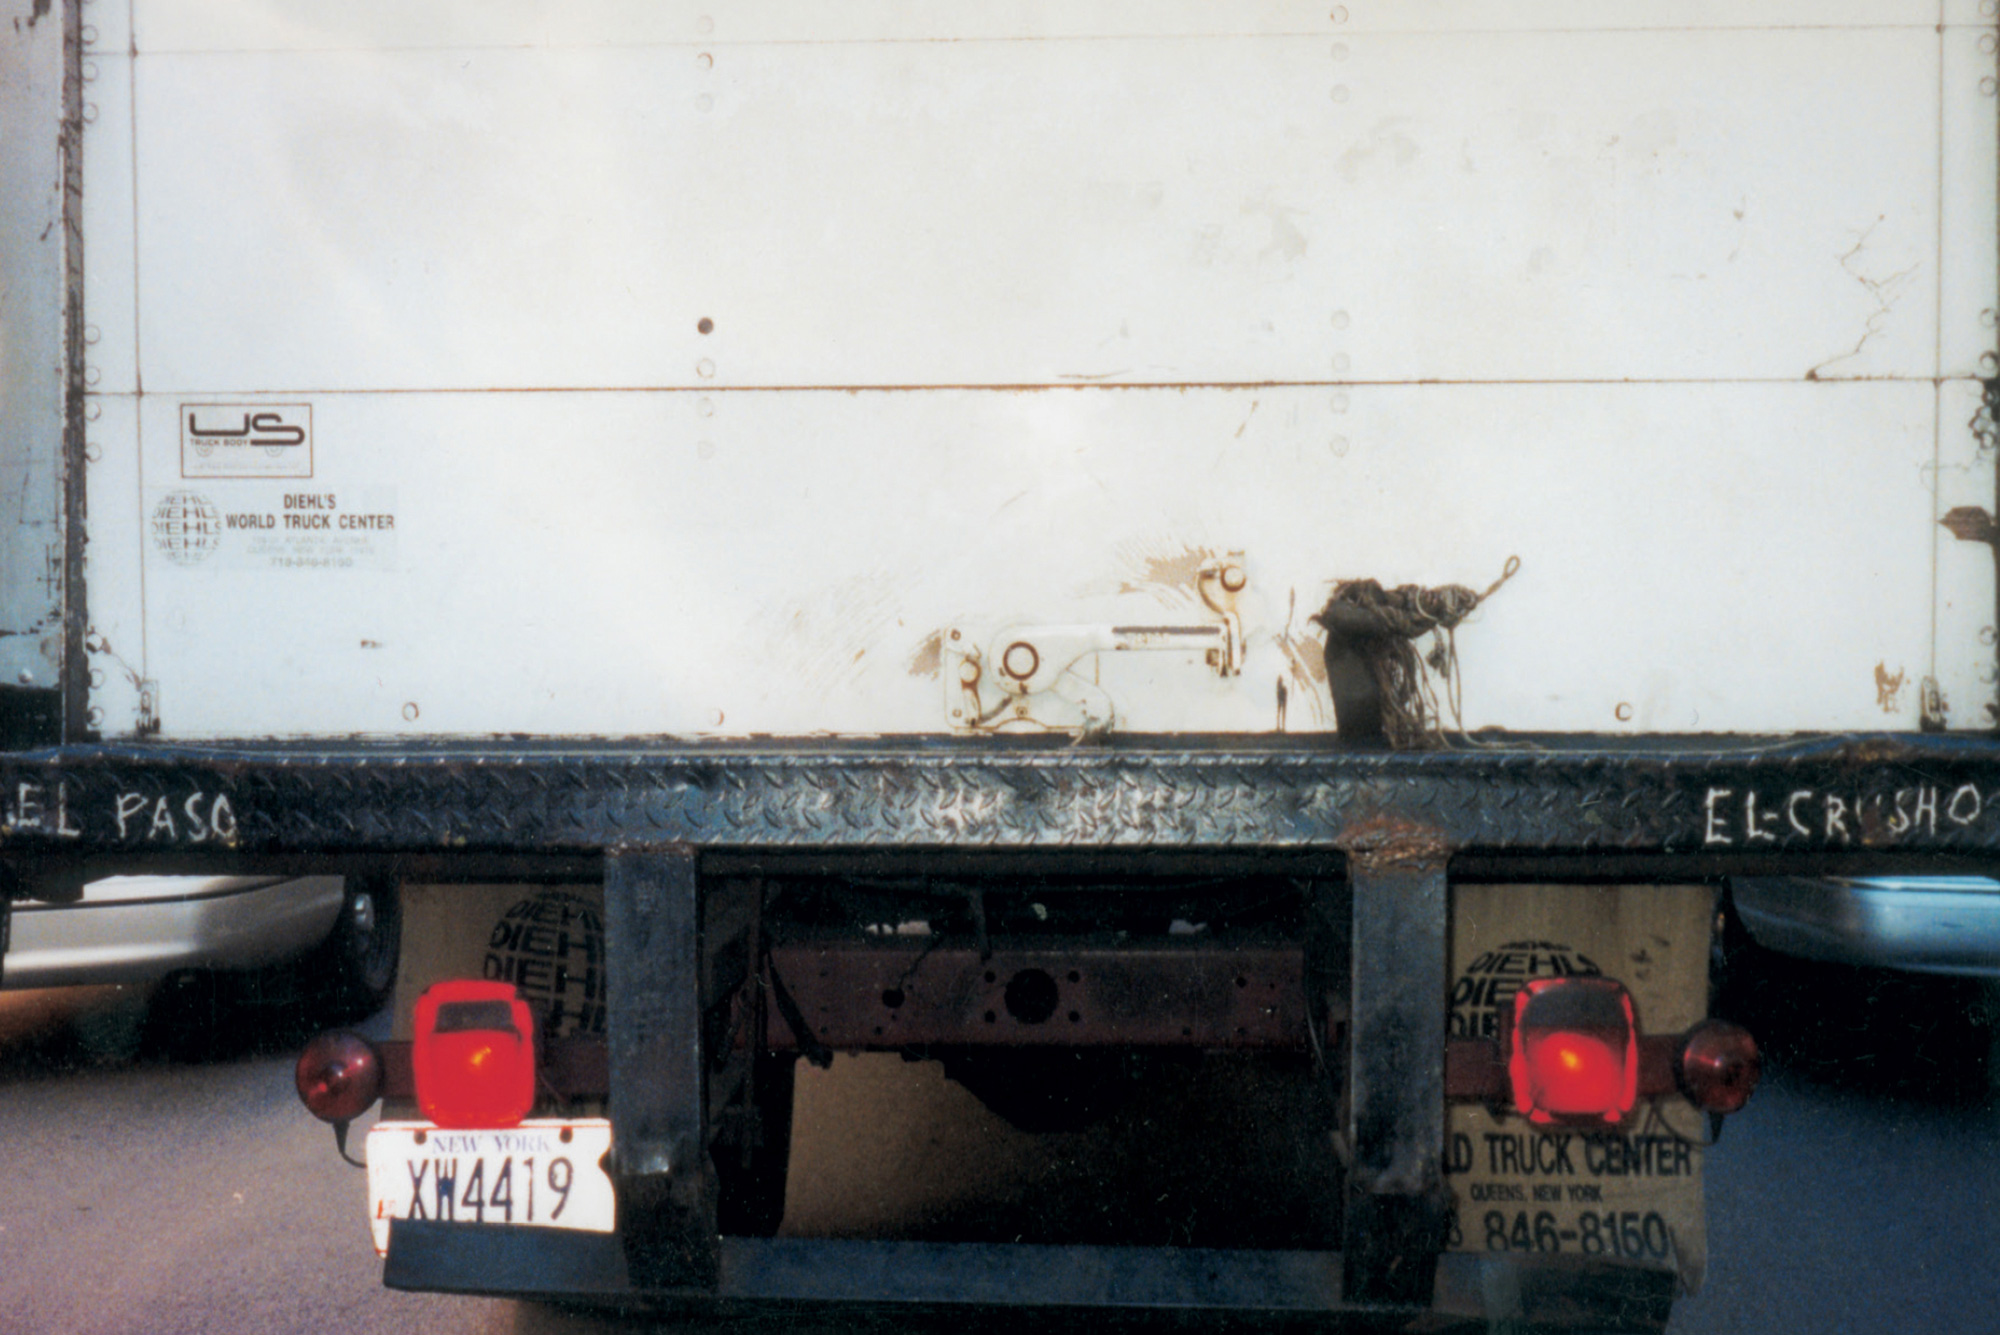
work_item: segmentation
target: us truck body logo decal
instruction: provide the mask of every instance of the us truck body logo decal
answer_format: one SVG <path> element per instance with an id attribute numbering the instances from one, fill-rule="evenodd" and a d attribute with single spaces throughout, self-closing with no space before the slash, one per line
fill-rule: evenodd
<path id="1" fill-rule="evenodd" d="M 313 474 L 312 422 L 310 404 L 280 404 L 182 403 L 178 406 L 181 449 L 181 473 L 184 478 L 311 478 Z"/>

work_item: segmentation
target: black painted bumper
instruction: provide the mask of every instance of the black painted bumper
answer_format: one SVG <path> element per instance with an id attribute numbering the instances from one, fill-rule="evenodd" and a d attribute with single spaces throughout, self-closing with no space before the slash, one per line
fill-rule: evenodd
<path id="1" fill-rule="evenodd" d="M 642 1290 L 632 1287 L 618 1236 L 486 1225 L 396 1221 L 392 1226 L 384 1281 L 392 1288 L 500 1296 L 583 1299 L 725 1310 L 815 1307 L 917 1309 L 1163 1310 L 1272 1317 L 1322 1317 L 1375 1329 L 1407 1325 L 1433 1332 L 1511 1320 L 1538 1329 L 1657 1331 L 1667 1322 L 1676 1280 L 1670 1273 L 1597 1263 L 1451 1254 L 1442 1258 L 1431 1303 L 1410 1309 L 1351 1303 L 1342 1294 L 1340 1253 L 723 1238 L 718 1283 L 713 1290 Z"/>

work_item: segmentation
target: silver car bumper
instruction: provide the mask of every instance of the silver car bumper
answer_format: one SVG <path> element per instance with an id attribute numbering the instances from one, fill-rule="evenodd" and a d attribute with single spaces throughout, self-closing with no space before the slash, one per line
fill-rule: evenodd
<path id="1" fill-rule="evenodd" d="M 280 963 L 304 953 L 328 938 L 345 896 L 343 878 L 134 876 L 109 878 L 89 884 L 77 902 L 58 904 L 23 901 L 13 907 L 10 947 L 0 968 L 0 985 L 8 989 L 153 981 L 181 968 L 246 969 Z"/>
<path id="2" fill-rule="evenodd" d="M 2000 881 L 1982 877 L 1919 876 L 1862 878 L 1744 878 L 1733 882 L 1734 906 L 1743 925 L 1756 944 L 1780 953 L 1825 961 L 1931 973 L 2000 977 Z"/>

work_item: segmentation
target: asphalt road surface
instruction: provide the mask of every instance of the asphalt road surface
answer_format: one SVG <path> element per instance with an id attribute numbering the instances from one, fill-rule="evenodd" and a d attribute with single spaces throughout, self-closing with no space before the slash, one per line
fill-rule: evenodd
<path id="1" fill-rule="evenodd" d="M 228 1020 L 217 1038 L 191 1044 L 187 997 L 92 989 L 0 996 L 0 1331 L 41 1333 L 338 1331 L 566 1335 L 642 1324 L 495 1300 L 401 1294 L 383 1290 L 364 1224 L 362 1175 L 335 1158 L 330 1132 L 299 1109 L 289 1083 L 298 1023 L 282 1010 Z M 1985 1032 L 1972 1018 L 1976 990 L 1839 970 L 1778 967 L 1738 1003 L 1775 1050 L 1774 1069 L 1748 1111 L 1732 1121 L 1708 1165 L 1711 1270 L 1706 1290 L 1677 1308 L 1674 1332 L 1957 1332 L 2000 1328 L 2000 1112 L 1988 1093 Z M 837 1222 L 851 1232 L 881 1231 L 910 1211 L 949 1219 L 973 1195 L 989 1203 L 967 1218 L 989 1233 L 1010 1216 L 1060 1203 L 1090 1215 L 1089 1195 L 1124 1148 L 1115 1133 L 1036 1139 L 1006 1129 L 929 1067 L 868 1058 L 802 1082 L 789 1231 Z M 1300 1169 L 1281 1154 L 1236 1196 L 1266 1203 L 1299 1191 Z M 1190 1205 L 1185 1228 L 1207 1235 L 1245 1213 L 1228 1203 L 1205 1214 Z M 1253 1144 L 1254 1122 L 1207 1126 L 1209 1142 Z M 1210 1187 L 1171 1180 L 1176 1202 Z M 883 1189 L 888 1164 L 901 1164 L 901 1190 Z M 852 1323 L 832 1317 L 816 1328 L 843 1331 Z M 1100 1210 L 1126 1214 L 1134 1204 L 1113 1200 Z M 866 1152 L 850 1132 L 866 1125 Z"/>

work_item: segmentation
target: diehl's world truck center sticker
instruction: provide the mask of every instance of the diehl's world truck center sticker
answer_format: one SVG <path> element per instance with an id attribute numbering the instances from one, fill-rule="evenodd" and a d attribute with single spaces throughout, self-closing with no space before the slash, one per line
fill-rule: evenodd
<path id="1" fill-rule="evenodd" d="M 277 404 L 183 403 L 178 406 L 182 478 L 310 478 L 314 476 L 311 409 L 309 404 Z"/>
<path id="2" fill-rule="evenodd" d="M 231 570 L 285 570 L 394 569 L 398 526 L 394 489 L 374 487 L 354 491 L 277 489 L 267 483 L 215 481 L 199 492 L 183 489 L 156 496 L 152 510 L 152 537 L 157 552 L 173 565 Z"/>

